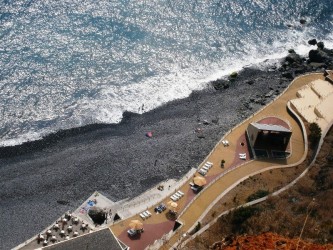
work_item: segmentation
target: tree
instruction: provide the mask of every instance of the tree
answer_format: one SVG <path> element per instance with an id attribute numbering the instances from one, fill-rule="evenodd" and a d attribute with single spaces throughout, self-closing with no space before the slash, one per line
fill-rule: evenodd
<path id="1" fill-rule="evenodd" d="M 260 190 L 262 189 L 259 190 L 247 197 L 247 202 L 248 202 L 264 197 L 268 195 L 269 193 L 269 191 L 267 190 Z"/>
<path id="2" fill-rule="evenodd" d="M 221 168 L 224 168 L 225 160 L 223 158 L 221 161 Z"/>
<path id="3" fill-rule="evenodd" d="M 308 137 L 310 142 L 312 146 L 315 146 L 319 141 L 321 137 L 322 133 L 321 129 L 317 123 L 311 123 L 309 127 L 310 133 Z"/>

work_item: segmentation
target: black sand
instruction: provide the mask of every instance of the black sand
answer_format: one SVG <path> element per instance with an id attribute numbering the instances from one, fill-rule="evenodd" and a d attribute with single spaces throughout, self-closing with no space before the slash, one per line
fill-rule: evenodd
<path id="1" fill-rule="evenodd" d="M 37 142 L 11 148 L 4 148 L 0 150 L 0 249 L 9 249 L 38 233 L 68 209 L 74 209 L 97 189 L 115 200 L 136 196 L 161 181 L 171 178 L 180 178 L 192 167 L 196 167 L 206 156 L 221 137 L 231 128 L 265 104 L 255 103 L 255 99 L 270 101 L 274 96 L 263 98 L 267 93 L 279 93 L 291 82 L 276 71 L 261 71 L 247 68 L 228 89 L 216 90 L 208 84 L 206 90 L 193 94 L 188 98 L 172 102 L 142 115 L 126 114 L 124 120 L 119 125 L 94 125 L 83 128 L 62 132 Z M 199 138 L 195 131 L 198 127 L 202 129 L 204 138 Z M 147 131 L 153 131 L 153 139 L 145 136 Z M 207 120 L 209 124 L 203 124 L 203 120 Z M 254 80 L 250 85 L 248 80 Z"/>

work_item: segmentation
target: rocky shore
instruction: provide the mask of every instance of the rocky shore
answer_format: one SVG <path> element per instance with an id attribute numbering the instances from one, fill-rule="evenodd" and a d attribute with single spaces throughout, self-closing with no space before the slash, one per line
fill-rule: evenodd
<path id="1" fill-rule="evenodd" d="M 221 79 L 208 83 L 205 90 L 193 93 L 190 97 L 174 101 L 156 109 L 140 115 L 125 112 L 123 122 L 113 125 L 92 125 L 59 132 L 42 140 L 13 147 L 0 148 L 0 195 L 1 199 L 0 228 L 0 249 L 8 249 L 30 238 L 67 210 L 73 210 L 95 190 L 101 191 L 113 200 L 134 197 L 163 180 L 170 178 L 180 178 L 192 167 L 196 167 L 206 156 L 217 142 L 227 131 L 266 104 L 284 90 L 294 77 L 303 73 L 317 71 L 321 72 L 325 69 L 333 69 L 333 51 L 325 48 L 323 44 L 312 41 L 318 48 L 309 52 L 309 58 L 303 58 L 290 49 L 288 56 L 282 60 L 280 66 L 269 66 L 266 71 L 254 68 L 246 68 L 225 79 Z M 147 132 L 151 132 L 152 137 L 146 137 Z"/>

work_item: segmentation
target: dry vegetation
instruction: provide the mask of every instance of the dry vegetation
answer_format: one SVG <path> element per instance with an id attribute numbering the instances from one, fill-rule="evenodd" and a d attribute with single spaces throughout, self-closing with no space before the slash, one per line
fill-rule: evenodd
<path id="1" fill-rule="evenodd" d="M 271 233 L 263 233 L 257 236 L 239 236 L 231 240 L 228 246 L 224 246 L 222 250 L 234 250 L 238 249 L 247 250 L 258 250 L 267 249 L 284 250 L 288 249 L 289 250 L 293 249 L 312 250 L 332 250 L 333 246 L 332 244 L 320 245 L 308 242 L 302 240 L 298 241 L 298 239 L 291 239 L 277 234 Z M 213 249 L 216 249 L 220 242 L 216 242 Z"/>
<path id="2" fill-rule="evenodd" d="M 236 236 L 244 234 L 253 235 L 258 235 L 267 232 L 273 232 L 291 238 L 296 238 L 300 235 L 303 225 L 305 224 L 304 230 L 302 234 L 302 239 L 319 244 L 333 243 L 333 211 L 332 213 L 333 202 L 333 129 L 331 129 L 327 136 L 314 165 L 306 175 L 290 189 L 275 197 L 271 197 L 266 201 L 254 206 L 232 212 L 218 219 L 218 221 L 205 232 L 198 236 L 184 247 L 184 249 L 207 249 L 211 246 L 225 237 L 233 235 Z M 241 204 L 245 203 L 249 196 L 260 190 L 272 192 L 282 187 L 291 181 L 303 171 L 308 164 L 311 158 L 312 152 L 310 151 L 307 160 L 301 165 L 294 168 L 269 171 L 253 177 L 245 181 L 239 185 L 220 201 L 202 221 L 203 226 L 224 211 Z M 327 249 L 333 249 L 331 244 Z M 308 213 L 308 218 L 305 222 Z"/>

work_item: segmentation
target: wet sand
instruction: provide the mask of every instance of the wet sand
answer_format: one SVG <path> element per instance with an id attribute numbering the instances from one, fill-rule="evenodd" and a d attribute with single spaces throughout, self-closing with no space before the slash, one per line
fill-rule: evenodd
<path id="1" fill-rule="evenodd" d="M 0 214 L 0 249 L 8 249 L 30 238 L 43 229 L 67 210 L 74 210 L 96 189 L 115 201 L 129 197 L 134 197 L 160 182 L 169 178 L 180 178 L 192 167 L 196 167 L 206 156 L 221 137 L 230 129 L 260 108 L 265 104 L 254 102 L 267 94 L 280 92 L 292 81 L 282 77 L 279 71 L 262 71 L 248 68 L 242 71 L 236 81 L 232 83 L 228 89 L 216 90 L 209 84 L 205 90 L 194 93 L 188 98 L 174 101 L 152 111 L 139 115 L 126 113 L 122 123 L 115 125 L 93 125 L 61 132 L 39 141 L 10 148 L 0 148 L 0 195 L 1 199 Z M 199 138 L 196 131 L 200 127 L 204 138 Z M 145 134 L 151 130 L 154 137 L 148 138 Z M 266 103 L 275 96 L 265 97 Z M 205 119 L 210 124 L 202 124 Z M 250 86 L 249 80 L 254 81 Z"/>

